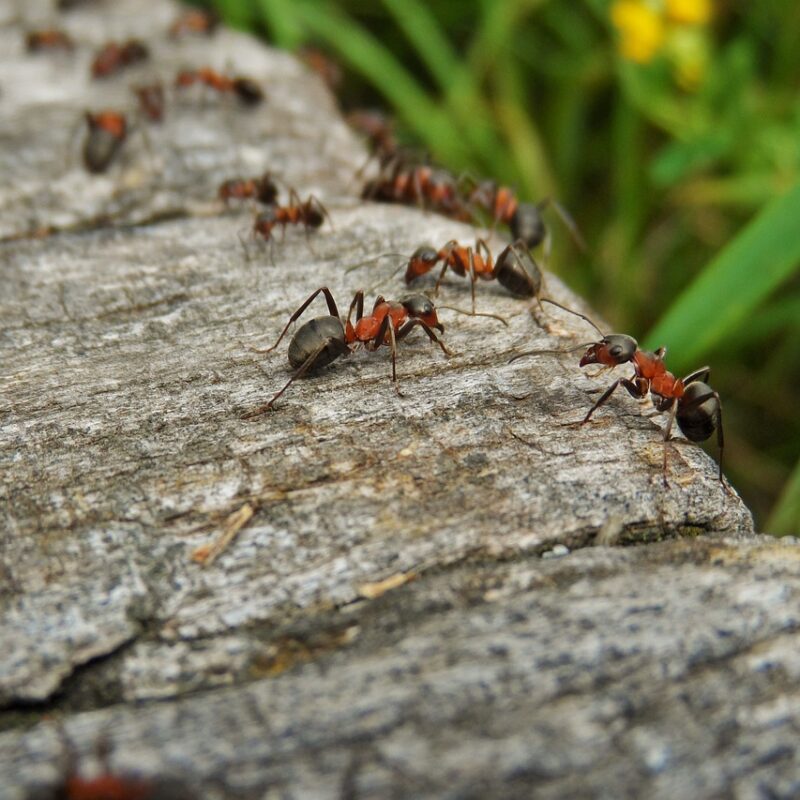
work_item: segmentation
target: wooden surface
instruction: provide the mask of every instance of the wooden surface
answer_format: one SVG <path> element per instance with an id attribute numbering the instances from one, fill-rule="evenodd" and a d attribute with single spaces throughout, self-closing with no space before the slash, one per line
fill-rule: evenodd
<path id="1" fill-rule="evenodd" d="M 355 174 L 367 156 L 318 80 L 290 57 L 232 32 L 174 45 L 162 36 L 175 8 L 159 1 L 144 15 L 131 0 L 64 15 L 80 46 L 58 66 L 22 52 L 19 21 L 2 26 L 0 131 L 5 178 L 0 196 L 0 473 L 1 531 L 0 726 L 0 797 L 18 797 L 57 774 L 59 740 L 49 716 L 60 713 L 77 748 L 86 756 L 103 734 L 111 738 L 115 768 L 180 777 L 202 797 L 453 797 L 580 793 L 619 797 L 646 781 L 652 796 L 712 797 L 726 785 L 759 786 L 762 751 L 784 735 L 737 722 L 733 686 L 757 718 L 797 721 L 797 671 L 789 644 L 797 619 L 797 549 L 753 537 L 749 511 L 716 480 L 716 463 L 695 444 L 669 444 L 669 488 L 662 481 L 661 417 L 621 393 L 586 427 L 573 428 L 614 375 L 587 376 L 575 353 L 506 363 L 520 349 L 563 349 L 595 337 L 585 324 L 559 312 L 535 313 L 491 283 L 478 285 L 478 307 L 509 322 L 442 311 L 450 359 L 418 333 L 400 344 L 397 367 L 403 398 L 392 391 L 388 352 L 359 352 L 292 386 L 273 412 L 251 421 L 241 419 L 289 379 L 285 345 L 262 357 L 247 348 L 270 346 L 290 314 L 314 289 L 327 284 L 344 312 L 359 286 L 395 298 L 405 293 L 395 255 L 345 270 L 382 253 L 409 253 L 422 243 L 471 242 L 477 231 L 420 210 L 360 203 Z M 132 138 L 107 176 L 91 177 L 81 168 L 75 125 L 83 110 L 130 102 L 126 91 L 138 72 L 97 86 L 85 80 L 92 51 L 104 38 L 129 36 L 129 26 L 152 45 L 156 58 L 142 72 L 169 80 L 178 67 L 208 64 L 258 78 L 268 102 L 254 111 L 209 96 L 171 97 L 166 125 Z M 267 167 L 300 192 L 321 197 L 333 221 L 307 237 L 293 228 L 270 250 L 249 239 L 250 209 L 224 211 L 214 200 L 220 180 Z M 201 567 L 191 556 L 227 531 L 238 534 L 212 565 Z M 468 282 L 449 276 L 437 302 L 468 308 Z M 752 660 L 763 647 L 783 672 L 780 682 L 763 681 Z M 796 769 L 795 755 L 774 755 L 776 788 Z M 547 275 L 547 294 L 586 310 L 555 277 Z M 659 541 L 676 535 L 690 538 L 631 550 L 585 545 Z"/>

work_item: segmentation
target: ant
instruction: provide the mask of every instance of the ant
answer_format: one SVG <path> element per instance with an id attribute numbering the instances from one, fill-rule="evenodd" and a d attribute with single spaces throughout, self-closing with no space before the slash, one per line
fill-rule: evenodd
<path id="1" fill-rule="evenodd" d="M 303 45 L 296 51 L 296 55 L 313 71 L 318 75 L 329 89 L 335 93 L 341 86 L 343 79 L 343 72 L 341 66 L 329 54 L 317 47 L 310 45 Z"/>
<path id="2" fill-rule="evenodd" d="M 71 38 L 63 31 L 56 29 L 47 29 L 28 32 L 26 36 L 26 48 L 28 52 L 34 52 L 62 50 L 69 51 L 74 50 L 74 44 Z"/>
<path id="3" fill-rule="evenodd" d="M 396 345 L 416 327 L 420 327 L 432 342 L 438 345 L 446 356 L 453 355 L 433 329 L 443 333 L 444 327 L 439 321 L 435 306 L 428 297 L 422 294 L 409 295 L 398 302 L 390 302 L 379 296 L 375 301 L 371 314 L 364 315 L 364 293 L 361 289 L 354 295 L 346 320 L 342 320 L 332 294 L 326 286 L 315 291 L 292 315 L 274 345 L 266 349 L 249 348 L 256 353 L 268 353 L 275 349 L 283 339 L 292 323 L 296 321 L 319 294 L 324 294 L 330 315 L 315 318 L 305 323 L 295 332 L 288 349 L 288 360 L 295 372 L 287 383 L 265 404 L 244 415 L 245 420 L 267 412 L 294 381 L 307 373 L 328 365 L 341 356 L 350 353 L 359 345 L 372 352 L 384 345 L 390 346 L 392 359 L 392 380 L 396 393 L 401 396 L 396 377 Z M 350 321 L 355 309 L 355 325 Z"/>
<path id="4" fill-rule="evenodd" d="M 401 157 L 397 155 L 384 164 L 384 168 L 378 178 L 367 182 L 362 192 L 362 198 L 420 206 L 439 212 L 450 218 L 462 221 L 470 221 L 472 217 L 462 201 L 456 180 L 447 170 L 437 169 L 425 165 L 405 166 Z"/>
<path id="5" fill-rule="evenodd" d="M 441 261 L 443 265 L 433 292 L 438 293 L 439 286 L 447 270 L 451 270 L 461 277 L 470 276 L 473 314 L 475 313 L 475 285 L 477 280 L 496 280 L 514 296 L 538 299 L 542 284 L 542 273 L 522 240 L 508 245 L 494 261 L 485 239 L 477 239 L 474 247 L 463 246 L 453 239 L 438 250 L 426 244 L 416 249 L 409 260 L 405 275 L 406 284 L 427 273 Z"/>
<path id="6" fill-rule="evenodd" d="M 28 800 L 190 800 L 194 795 L 186 784 L 173 778 L 164 778 L 146 779 L 134 775 L 116 774 L 110 770 L 109 759 L 111 747 L 106 737 L 101 738 L 96 745 L 96 756 L 102 767 L 102 773 L 92 778 L 82 777 L 77 768 L 78 757 L 74 746 L 68 738 L 60 723 L 58 732 L 64 749 L 62 775 L 57 785 L 48 787 L 38 786 L 28 794 Z"/>
<path id="7" fill-rule="evenodd" d="M 270 172 L 266 171 L 260 178 L 243 179 L 239 178 L 226 180 L 218 188 L 218 197 L 228 205 L 230 200 L 238 200 L 252 198 L 263 204 L 274 204 L 278 194 L 278 188 Z"/>
<path id="8" fill-rule="evenodd" d="M 188 35 L 201 35 L 212 36 L 219 23 L 219 18 L 214 12 L 204 9 L 193 8 L 184 10 L 173 22 L 168 29 L 169 37 L 175 39 Z"/>
<path id="9" fill-rule="evenodd" d="M 85 119 L 88 126 L 88 131 L 83 148 L 83 159 L 87 170 L 91 173 L 96 174 L 105 172 L 117 155 L 123 144 L 128 134 L 128 126 L 126 118 L 122 113 L 111 110 L 105 110 L 97 113 L 85 112 Z"/>
<path id="10" fill-rule="evenodd" d="M 710 367 L 705 366 L 680 379 L 667 370 L 665 363 L 666 347 L 661 347 L 654 352 L 642 351 L 633 337 L 623 334 L 605 334 L 587 317 L 550 300 L 544 300 L 585 320 L 601 334 L 601 341 L 589 344 L 579 363 L 580 368 L 590 364 L 601 364 L 601 371 L 630 362 L 635 370 L 632 378 L 620 378 L 614 381 L 594 404 L 581 421 L 572 424 L 583 425 L 588 423 L 595 411 L 604 405 L 621 384 L 634 399 L 643 400 L 650 395 L 657 412 L 669 412 L 669 418 L 664 431 L 664 484 L 667 485 L 667 445 L 674 422 L 691 442 L 704 442 L 717 430 L 719 480 L 728 492 L 722 470 L 724 439 L 722 421 L 722 406 L 719 394 L 706 383 L 710 376 Z M 538 353 L 564 351 L 529 351 L 514 356 L 510 361 Z"/>
<path id="11" fill-rule="evenodd" d="M 153 122 L 161 122 L 163 118 L 165 106 L 165 95 L 163 86 L 159 81 L 152 84 L 130 87 L 138 99 L 141 112 L 149 119 Z"/>
<path id="12" fill-rule="evenodd" d="M 513 237 L 517 240 L 522 240 L 531 250 L 544 242 L 546 259 L 550 257 L 550 235 L 541 214 L 548 206 L 552 206 L 569 231 L 575 242 L 582 251 L 586 251 L 586 245 L 574 221 L 562 206 L 550 197 L 537 204 L 520 202 L 511 187 L 501 186 L 488 179 L 477 184 L 469 196 L 469 203 L 483 208 L 495 222 L 508 225 Z"/>
<path id="13" fill-rule="evenodd" d="M 91 65 L 91 73 L 93 78 L 106 78 L 127 67 L 149 58 L 149 50 L 143 43 L 135 39 L 131 39 L 121 44 L 117 42 L 108 42 L 97 54 Z"/>
<path id="14" fill-rule="evenodd" d="M 208 67 L 203 67 L 195 70 L 183 70 L 178 73 L 175 80 L 175 86 L 180 89 L 186 88 L 198 84 L 202 84 L 220 93 L 234 93 L 244 105 L 253 106 L 262 102 L 264 98 L 263 92 L 256 82 L 250 78 L 242 77 L 231 78 L 221 74 Z"/>
<path id="15" fill-rule="evenodd" d="M 393 118 L 389 117 L 377 110 L 356 110 L 351 112 L 346 116 L 346 120 L 351 127 L 365 136 L 372 150 L 372 155 L 378 158 L 380 164 L 385 164 L 398 153 L 398 146 L 394 130 L 395 125 Z"/>
<path id="16" fill-rule="evenodd" d="M 255 218 L 253 229 L 254 233 L 261 236 L 266 242 L 272 238 L 272 230 L 279 224 L 283 232 L 288 224 L 296 225 L 303 224 L 307 235 L 309 229 L 318 229 L 323 223 L 326 217 L 330 222 L 330 217 L 324 206 L 314 195 L 310 195 L 305 201 L 301 201 L 296 191 L 292 189 L 289 195 L 289 204 L 285 206 L 273 205 L 258 214 Z"/>

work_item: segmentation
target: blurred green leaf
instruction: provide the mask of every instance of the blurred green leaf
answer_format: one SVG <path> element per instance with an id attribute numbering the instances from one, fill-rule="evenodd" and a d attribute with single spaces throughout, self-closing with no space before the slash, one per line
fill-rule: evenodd
<path id="1" fill-rule="evenodd" d="M 675 301 L 666 314 L 645 339 L 645 346 L 653 348 L 665 343 L 670 349 L 670 362 L 679 372 L 696 365 L 698 361 L 723 342 L 729 332 L 747 323 L 749 313 L 794 272 L 800 261 L 800 225 L 797 218 L 800 205 L 800 183 L 768 206 L 705 268 L 689 288 Z"/>
<path id="2" fill-rule="evenodd" d="M 792 474 L 784 487 L 777 504 L 769 518 L 766 524 L 766 531 L 778 535 L 800 535 L 800 460 L 798 460 Z"/>

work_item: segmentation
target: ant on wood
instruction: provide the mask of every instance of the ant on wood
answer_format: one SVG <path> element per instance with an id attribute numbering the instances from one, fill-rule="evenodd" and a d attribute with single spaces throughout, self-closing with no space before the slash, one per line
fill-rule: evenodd
<path id="1" fill-rule="evenodd" d="M 83 149 L 83 158 L 86 169 L 91 173 L 96 174 L 105 172 L 117 155 L 128 135 L 128 124 L 125 115 L 110 109 L 95 113 L 87 111 L 85 115 L 88 130 Z"/>
<path id="2" fill-rule="evenodd" d="M 722 462 L 724 443 L 721 400 L 719 394 L 706 383 L 710 375 L 710 367 L 705 366 L 680 379 L 667 370 L 665 363 L 666 348 L 662 347 L 654 352 L 642 351 L 633 337 L 623 334 L 605 334 L 586 316 L 548 299 L 544 300 L 585 320 L 601 334 L 601 341 L 589 344 L 579 363 L 580 367 L 592 364 L 601 364 L 602 371 L 630 362 L 635 370 L 632 378 L 619 378 L 610 385 L 579 422 L 570 424 L 584 425 L 588 423 L 595 411 L 605 404 L 620 384 L 636 399 L 644 400 L 649 394 L 658 413 L 669 412 L 669 418 L 664 431 L 664 482 L 667 486 L 667 443 L 670 438 L 672 427 L 675 422 L 687 439 L 693 442 L 704 442 L 717 432 L 719 479 L 725 489 L 729 491 L 723 477 Z M 556 351 L 530 351 L 513 356 L 510 362 L 529 355 Z M 587 346 L 583 344 L 574 349 Z"/>
<path id="3" fill-rule="evenodd" d="M 523 242 L 519 241 L 506 246 L 495 262 L 485 240 L 477 238 L 475 247 L 463 246 L 453 239 L 438 250 L 428 245 L 421 246 L 412 255 L 406 268 L 405 279 L 406 284 L 427 273 L 441 261 L 443 265 L 433 292 L 438 293 L 439 286 L 448 268 L 461 277 L 470 276 L 473 314 L 475 313 L 475 285 L 477 280 L 496 280 L 514 296 L 526 298 L 539 298 L 542 282 L 542 273 Z"/>
<path id="4" fill-rule="evenodd" d="M 36 52 L 61 50 L 70 51 L 74 49 L 74 44 L 71 38 L 63 31 L 56 29 L 30 31 L 26 36 L 26 47 L 27 51 L 32 53 Z"/>
<path id="5" fill-rule="evenodd" d="M 284 233 L 287 225 L 303 225 L 307 236 L 309 229 L 318 229 L 323 223 L 326 217 L 330 223 L 330 217 L 324 206 L 314 195 L 310 195 L 305 201 L 301 201 L 296 191 L 292 189 L 289 194 L 289 201 L 287 206 L 281 206 L 276 204 L 259 213 L 255 218 L 252 231 L 267 241 L 271 241 L 273 229 L 279 225 Z"/>
<path id="6" fill-rule="evenodd" d="M 219 23 L 219 18 L 214 12 L 205 9 L 193 8 L 182 11 L 169 27 L 168 32 L 169 37 L 174 39 L 189 35 L 202 35 L 209 36 L 213 34 Z"/>
<path id="7" fill-rule="evenodd" d="M 537 204 L 520 202 L 511 188 L 499 185 L 488 179 L 477 184 L 469 195 L 469 203 L 478 206 L 486 211 L 494 222 L 508 225 L 513 237 L 517 240 L 522 240 L 531 250 L 544 242 L 545 258 L 549 259 L 551 244 L 550 233 L 543 220 L 542 213 L 548 206 L 552 207 L 569 231 L 577 246 L 584 252 L 588 249 L 573 219 L 557 201 L 547 198 Z"/>
<path id="8" fill-rule="evenodd" d="M 266 171 L 261 177 L 248 179 L 238 178 L 226 180 L 219 186 L 218 197 L 228 205 L 231 200 L 254 199 L 263 204 L 274 204 L 278 195 L 278 187 L 270 172 Z"/>
<path id="9" fill-rule="evenodd" d="M 56 785 L 36 787 L 28 793 L 27 800 L 191 800 L 194 794 L 185 783 L 174 778 L 159 777 L 155 778 L 145 778 L 127 774 L 117 774 L 111 771 L 109 761 L 111 748 L 107 738 L 101 738 L 96 745 L 96 756 L 102 767 L 102 772 L 94 777 L 83 777 L 78 770 L 78 757 L 74 746 L 59 723 L 58 730 L 64 751 L 61 777 Z"/>
<path id="10" fill-rule="evenodd" d="M 255 81 L 246 77 L 237 77 L 233 78 L 223 75 L 208 67 L 203 67 L 193 70 L 182 70 L 176 75 L 175 84 L 176 88 L 183 89 L 199 84 L 204 85 L 222 94 L 228 93 L 236 95 L 244 105 L 253 106 L 262 102 L 264 98 L 263 92 Z"/>
<path id="11" fill-rule="evenodd" d="M 364 315 L 364 291 L 359 289 L 352 300 L 346 319 L 342 320 L 332 294 L 327 287 L 321 287 L 314 292 L 292 315 L 274 345 L 266 349 L 249 348 L 255 353 L 269 353 L 279 345 L 291 325 L 299 318 L 318 295 L 323 293 L 330 315 L 315 318 L 305 323 L 295 332 L 288 349 L 288 361 L 296 371 L 285 385 L 269 401 L 244 415 L 245 420 L 267 412 L 294 381 L 307 373 L 328 365 L 341 356 L 352 352 L 359 344 L 373 352 L 383 345 L 390 346 L 392 359 L 392 380 L 397 394 L 401 396 L 396 377 L 396 345 L 416 327 L 420 327 L 432 342 L 438 345 L 446 356 L 453 355 L 433 329 L 443 333 L 444 327 L 439 321 L 435 306 L 428 297 L 422 294 L 409 295 L 398 302 L 389 302 L 379 295 L 374 304 L 371 314 Z M 355 325 L 350 321 L 355 309 Z"/>
<path id="12" fill-rule="evenodd" d="M 153 122 L 161 122 L 163 118 L 165 106 L 165 95 L 164 88 L 161 82 L 156 82 L 151 84 L 134 86 L 131 89 L 138 99 L 140 109 L 143 115 Z"/>
<path id="13" fill-rule="evenodd" d="M 135 38 L 121 44 L 117 42 L 108 42 L 97 54 L 91 65 L 91 73 L 93 78 L 106 78 L 123 69 L 149 58 L 149 50 L 143 43 Z"/>

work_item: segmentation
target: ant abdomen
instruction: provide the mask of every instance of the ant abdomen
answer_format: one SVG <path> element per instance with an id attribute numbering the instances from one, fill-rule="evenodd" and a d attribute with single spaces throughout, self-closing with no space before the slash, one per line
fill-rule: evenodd
<path id="1" fill-rule="evenodd" d="M 678 405 L 676 419 L 679 428 L 690 441 L 697 442 L 705 441 L 713 434 L 717 427 L 720 405 L 716 392 L 707 383 L 696 381 L 687 385 Z"/>

